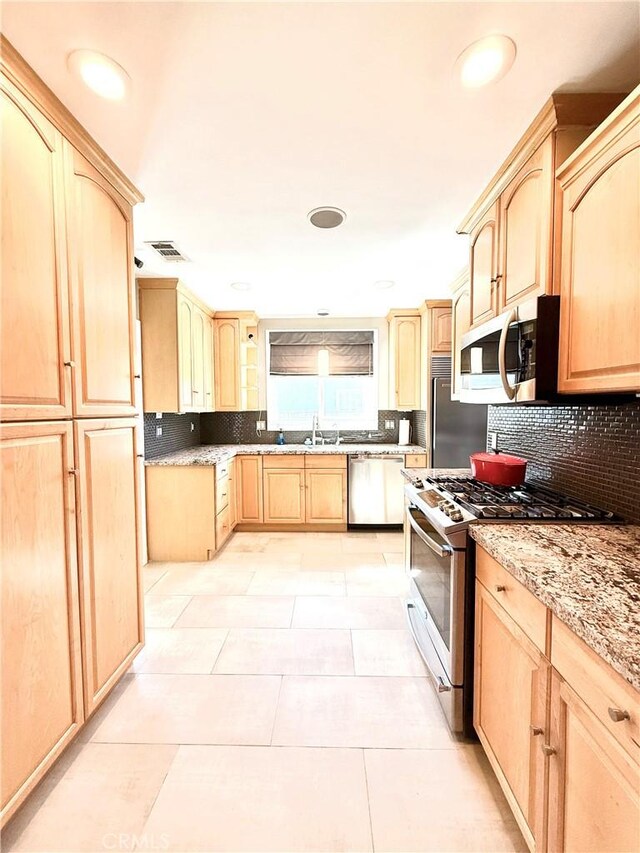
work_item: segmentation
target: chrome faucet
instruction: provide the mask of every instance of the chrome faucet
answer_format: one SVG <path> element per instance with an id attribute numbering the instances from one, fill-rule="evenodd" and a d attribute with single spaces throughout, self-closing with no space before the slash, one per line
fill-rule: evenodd
<path id="1" fill-rule="evenodd" d="M 336 432 L 336 438 L 335 445 L 338 446 L 341 444 L 340 430 L 337 424 L 334 424 L 333 426 Z"/>
<path id="2" fill-rule="evenodd" d="M 312 445 L 324 444 L 324 439 L 322 433 L 319 429 L 319 418 L 317 413 L 313 415 L 312 426 Z"/>

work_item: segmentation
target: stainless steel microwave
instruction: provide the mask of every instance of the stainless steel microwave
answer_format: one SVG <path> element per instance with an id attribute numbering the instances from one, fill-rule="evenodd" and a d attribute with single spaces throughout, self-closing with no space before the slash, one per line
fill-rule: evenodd
<path id="1" fill-rule="evenodd" d="M 461 343 L 460 366 L 460 398 L 461 402 L 486 404 L 547 402 L 556 395 L 558 362 L 559 296 L 540 296 L 506 311 L 463 336 Z"/>

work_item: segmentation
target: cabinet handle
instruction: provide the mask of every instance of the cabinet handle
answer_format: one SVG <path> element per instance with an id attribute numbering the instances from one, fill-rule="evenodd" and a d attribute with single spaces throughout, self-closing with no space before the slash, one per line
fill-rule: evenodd
<path id="1" fill-rule="evenodd" d="M 498 592 L 505 592 L 506 590 L 506 586 L 501 584 L 495 586 L 495 591 Z"/>
<path id="2" fill-rule="evenodd" d="M 71 368 L 75 367 L 75 361 L 71 360 L 64 362 L 64 365 Z"/>
<path id="3" fill-rule="evenodd" d="M 557 752 L 556 748 L 553 747 L 549 744 L 543 744 L 542 747 L 542 751 L 545 756 L 552 756 L 556 754 Z"/>
<path id="4" fill-rule="evenodd" d="M 544 732 L 543 728 L 539 727 L 540 726 L 531 725 L 530 727 L 530 731 L 533 736 L 538 736 L 543 734 Z"/>
<path id="5" fill-rule="evenodd" d="M 137 453 L 139 454 L 136 454 L 137 458 L 144 458 L 144 454 L 141 453 Z"/>
<path id="6" fill-rule="evenodd" d="M 609 707 L 608 712 L 609 716 L 613 722 L 619 722 L 630 719 L 630 715 L 628 711 L 619 708 Z"/>
<path id="7" fill-rule="evenodd" d="M 141 379 L 141 374 L 134 374 L 134 378 L 137 379 Z"/>
<path id="8" fill-rule="evenodd" d="M 79 469 L 75 468 L 73 468 L 68 470 L 68 474 L 74 476 L 76 476 L 80 474 Z"/>

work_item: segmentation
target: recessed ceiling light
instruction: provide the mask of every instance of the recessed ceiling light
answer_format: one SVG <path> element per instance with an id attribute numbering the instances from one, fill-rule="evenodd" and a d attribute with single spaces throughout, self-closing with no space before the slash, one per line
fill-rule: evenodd
<path id="1" fill-rule="evenodd" d="M 462 52 L 456 61 L 455 68 L 463 86 L 470 88 L 478 88 L 500 79 L 509 71 L 516 57 L 516 45 L 510 38 L 504 35 L 493 35 L 481 39 L 473 43 Z"/>
<path id="2" fill-rule="evenodd" d="M 240 282 L 234 282 L 230 285 L 234 290 L 241 291 L 249 291 L 252 287 L 251 283 L 239 281 Z"/>
<path id="3" fill-rule="evenodd" d="M 384 290 L 392 288 L 395 286 L 395 282 L 392 280 L 380 280 L 374 282 L 373 287 L 378 290 Z"/>
<path id="4" fill-rule="evenodd" d="M 324 206 L 313 209 L 309 212 L 308 217 L 311 223 L 316 227 L 326 229 L 334 228 L 342 224 L 346 218 L 346 213 L 339 208 Z"/>
<path id="5" fill-rule="evenodd" d="M 89 88 L 101 97 L 111 100 L 122 100 L 127 93 L 131 81 L 126 71 L 117 63 L 109 57 L 93 50 L 80 49 L 69 54 L 68 61 L 68 68 L 78 75 Z"/>

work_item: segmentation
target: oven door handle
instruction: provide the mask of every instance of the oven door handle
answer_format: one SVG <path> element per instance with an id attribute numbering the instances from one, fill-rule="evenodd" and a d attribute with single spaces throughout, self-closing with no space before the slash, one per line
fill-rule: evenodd
<path id="1" fill-rule="evenodd" d="M 431 676 L 435 683 L 438 694 L 451 691 L 451 686 L 446 684 L 444 680 L 441 676 L 435 674 L 428 660 L 426 655 L 422 653 L 421 645 L 416 634 L 411 615 L 411 610 L 417 610 L 416 606 L 412 602 L 408 601 L 406 603 L 409 627 L 418 650 Z"/>
<path id="2" fill-rule="evenodd" d="M 409 507 L 407 511 L 409 523 L 415 532 L 427 547 L 439 556 L 443 558 L 453 553 L 453 548 L 448 545 L 442 545 L 427 535 L 423 529 L 416 522 Z"/>
<path id="3" fill-rule="evenodd" d="M 509 400 L 513 400 L 516 395 L 516 388 L 509 384 L 506 367 L 506 348 L 510 326 L 517 318 L 516 310 L 511 310 L 506 317 L 500 336 L 498 351 L 498 363 L 500 376 L 503 388 Z"/>

